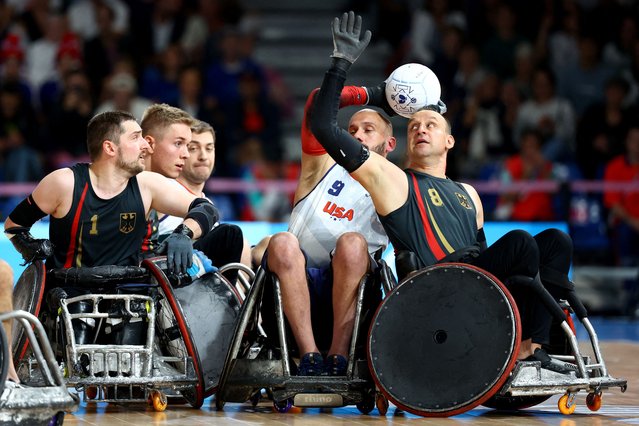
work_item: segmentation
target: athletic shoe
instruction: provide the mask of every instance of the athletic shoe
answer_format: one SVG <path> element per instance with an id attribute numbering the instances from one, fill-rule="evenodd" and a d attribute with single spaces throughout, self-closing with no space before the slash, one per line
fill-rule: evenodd
<path id="1" fill-rule="evenodd" d="M 337 354 L 329 355 L 325 362 L 325 371 L 327 375 L 332 376 L 345 376 L 347 373 L 348 360 L 344 356 Z"/>
<path id="2" fill-rule="evenodd" d="M 563 374 L 569 374 L 574 371 L 577 371 L 577 366 L 573 364 L 553 359 L 549 356 L 545 350 L 541 348 L 537 348 L 531 356 L 527 357 L 524 361 L 539 361 L 542 368 Z"/>
<path id="3" fill-rule="evenodd" d="M 310 353 L 306 353 L 301 359 L 298 368 L 298 376 L 318 376 L 322 374 L 324 370 L 324 361 L 322 356 L 320 353 L 312 352 Z"/>

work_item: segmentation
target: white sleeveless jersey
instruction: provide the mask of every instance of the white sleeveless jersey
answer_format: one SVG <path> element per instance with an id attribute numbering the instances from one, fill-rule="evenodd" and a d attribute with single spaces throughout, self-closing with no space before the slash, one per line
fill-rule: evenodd
<path id="1" fill-rule="evenodd" d="M 289 231 L 297 236 L 301 247 L 306 253 L 309 267 L 324 267 L 330 262 L 330 253 L 334 249 L 338 237 L 345 232 L 358 232 L 363 235 L 368 243 L 369 252 L 372 253 L 388 245 L 388 239 L 379 220 L 371 198 L 367 191 L 340 166 L 334 165 L 311 192 L 294 206 L 289 223 Z"/>

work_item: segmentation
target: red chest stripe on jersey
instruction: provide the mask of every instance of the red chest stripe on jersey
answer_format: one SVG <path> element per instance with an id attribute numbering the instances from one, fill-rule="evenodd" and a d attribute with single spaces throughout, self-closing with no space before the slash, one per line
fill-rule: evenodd
<path id="1" fill-rule="evenodd" d="M 147 221 L 147 228 L 142 245 L 141 251 L 144 252 L 149 252 L 153 249 L 152 244 L 151 238 L 153 233 L 153 222 L 154 221 L 151 220 Z"/>
<path id="2" fill-rule="evenodd" d="M 412 178 L 417 197 L 417 201 L 421 219 L 422 220 L 423 228 L 428 245 L 432 251 L 438 261 L 446 256 L 442 248 L 436 238 L 434 234 L 429 221 L 427 217 L 426 211 L 416 177 L 412 172 L 411 174 Z"/>
<path id="3" fill-rule="evenodd" d="M 70 268 L 73 263 L 74 254 L 76 246 L 76 240 L 78 231 L 78 227 L 83 206 L 88 188 L 88 183 L 86 183 L 79 201 L 75 214 L 73 221 L 71 232 L 70 241 L 64 266 L 66 268 Z"/>

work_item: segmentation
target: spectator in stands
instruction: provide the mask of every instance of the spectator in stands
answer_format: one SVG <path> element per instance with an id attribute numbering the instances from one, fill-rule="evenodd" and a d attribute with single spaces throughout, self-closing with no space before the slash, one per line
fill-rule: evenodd
<path id="1" fill-rule="evenodd" d="M 577 2 L 569 2 L 561 2 L 561 7 L 557 9 L 552 17 L 556 27 L 547 37 L 547 57 L 549 66 L 555 74 L 559 74 L 563 73 L 565 69 L 573 67 L 577 65 L 579 57 L 578 40 L 581 27 L 580 23 L 581 19 L 581 11 Z"/>
<path id="2" fill-rule="evenodd" d="M 446 33 L 451 27 L 462 33 L 466 27 L 466 21 L 464 16 L 459 10 L 450 10 L 450 2 L 443 0 L 422 0 L 420 8 L 411 13 L 411 20 L 410 33 L 408 39 L 409 49 L 404 62 L 419 62 L 430 66 L 434 64 L 436 60 L 436 56 L 441 53 L 444 48 Z M 386 20 L 387 16 L 381 16 L 380 19 Z"/>
<path id="3" fill-rule="evenodd" d="M 517 31 L 517 17 L 509 5 L 503 3 L 498 6 L 496 16 L 492 23 L 494 28 L 492 37 L 487 40 L 482 46 L 482 64 L 495 73 L 502 79 L 510 78 L 514 75 L 515 53 L 518 45 L 527 41 Z"/>
<path id="4" fill-rule="evenodd" d="M 227 117 L 233 141 L 237 140 L 241 146 L 247 139 L 256 139 L 260 141 L 261 151 L 267 161 L 278 162 L 283 159 L 283 148 L 281 144 L 280 117 L 278 106 L 269 99 L 266 89 L 259 76 L 250 71 L 244 71 L 239 78 L 239 85 L 240 97 L 237 102 L 229 104 L 229 113 Z M 233 158 L 232 162 L 237 163 L 237 159 Z"/>
<path id="5" fill-rule="evenodd" d="M 449 93 L 452 89 L 455 76 L 459 67 L 459 55 L 464 39 L 464 34 L 462 29 L 454 25 L 446 25 L 443 30 L 440 48 L 435 52 L 434 61 L 431 67 L 433 71 L 438 76 L 443 93 Z"/>
<path id="6" fill-rule="evenodd" d="M 87 1 L 87 3 L 92 5 L 95 16 L 95 20 L 97 32 L 91 37 L 85 38 L 84 47 L 85 68 L 94 92 L 94 100 L 96 100 L 102 91 L 105 80 L 113 71 L 114 66 L 118 59 L 132 55 L 131 54 L 132 37 L 121 28 L 120 24 L 116 24 L 117 15 L 116 6 L 111 7 L 110 2 L 97 2 Z"/>
<path id="7" fill-rule="evenodd" d="M 26 75 L 30 83 L 34 93 L 38 93 L 41 85 L 55 73 L 56 56 L 66 28 L 66 19 L 64 15 L 53 13 L 49 13 L 46 19 L 48 23 L 44 26 L 45 32 L 44 36 L 31 43 L 28 48 L 25 61 Z"/>
<path id="8" fill-rule="evenodd" d="M 53 111 L 58 105 L 62 94 L 65 76 L 68 73 L 82 69 L 82 53 L 80 41 L 76 35 L 72 33 L 65 33 L 59 45 L 55 59 L 55 68 L 53 73 L 44 81 L 39 90 L 40 110 L 44 115 L 44 117 L 49 118 Z"/>
<path id="9" fill-rule="evenodd" d="M 628 84 L 623 78 L 613 78 L 608 81 L 604 93 L 604 100 L 589 107 L 578 121 L 577 136 L 578 143 L 576 148 L 577 162 L 584 178 L 589 179 L 600 179 L 603 175 L 605 165 L 613 158 L 623 153 L 626 135 L 631 117 L 631 111 L 624 107 L 624 100 L 628 91 Z"/>
<path id="10" fill-rule="evenodd" d="M 22 46 L 20 38 L 17 34 L 9 33 L 4 39 L 0 46 L 0 80 L 6 83 L 16 83 L 20 88 L 24 101 L 30 103 L 32 99 L 31 89 L 28 82 L 25 78 L 24 61 L 24 50 Z"/>
<path id="11" fill-rule="evenodd" d="M 609 209 L 610 215 L 610 222 L 613 228 L 613 241 L 618 264 L 622 266 L 639 266 L 639 190 L 633 190 L 627 189 L 626 191 L 616 190 L 605 191 L 604 198 L 605 207 Z M 604 182 L 618 182 L 635 183 L 639 182 L 639 124 L 635 120 L 628 130 L 625 141 L 625 153 L 616 157 L 609 162 L 605 170 L 604 177 Z"/>
<path id="12" fill-rule="evenodd" d="M 21 8 L 16 8 L 16 16 L 15 18 L 23 30 L 23 33 L 28 43 L 31 43 L 44 37 L 45 37 L 49 23 L 50 11 L 50 0 L 33 0 L 31 1 L 24 1 Z"/>
<path id="13" fill-rule="evenodd" d="M 129 7 L 125 1 L 121 0 L 74 0 L 69 7 L 67 14 L 69 21 L 70 30 L 76 33 L 85 41 L 87 41 L 98 36 L 103 29 L 102 24 L 102 8 L 106 8 L 111 11 L 112 17 L 110 21 L 111 29 L 114 33 L 122 35 L 129 32 Z"/>
<path id="14" fill-rule="evenodd" d="M 592 35 L 584 34 L 579 39 L 579 58 L 577 64 L 566 68 L 562 71 L 556 74 L 558 83 L 557 88 L 557 93 L 570 101 L 577 116 L 581 115 L 589 106 L 603 100 L 603 92 L 601 88 L 605 87 L 606 82 L 613 76 L 613 69 L 601 60 L 600 46 L 598 40 Z"/>
<path id="15" fill-rule="evenodd" d="M 97 114 L 107 111 L 117 110 L 130 112 L 135 117 L 139 120 L 142 116 L 144 112 L 153 102 L 137 95 L 137 83 L 135 77 L 127 71 L 121 71 L 110 76 L 107 86 L 107 94 L 108 98 L 101 104 L 97 108 L 95 112 Z"/>
<path id="16" fill-rule="evenodd" d="M 556 83 L 554 74 L 549 68 L 541 67 L 535 70 L 532 83 L 533 97 L 521 105 L 516 119 L 514 131 L 514 141 L 521 140 L 521 135 L 525 129 L 536 128 L 541 134 L 544 140 L 544 156 L 551 161 L 558 161 L 571 158 L 574 152 L 575 115 L 571 105 L 567 100 L 556 95 Z"/>
<path id="17" fill-rule="evenodd" d="M 160 54 L 171 44 L 179 43 L 185 31 L 187 18 L 183 0 L 160 0 L 156 1 L 141 1 L 131 2 L 131 25 L 135 30 L 135 37 L 133 38 L 135 58 L 138 62 L 138 68 L 142 69 L 146 65 L 156 60 L 156 55 Z"/>
<path id="18" fill-rule="evenodd" d="M 511 183 L 525 181 L 540 181 L 553 179 L 555 175 L 554 165 L 544 157 L 542 150 L 543 138 L 534 130 L 526 130 L 522 134 L 519 144 L 519 153 L 508 158 L 504 163 L 501 179 L 503 183 Z M 528 191 L 517 190 L 500 196 L 495 214 L 495 219 L 502 220 L 527 221 L 550 221 L 556 219 L 553 209 L 553 202 L 552 193 L 536 190 Z"/>
<path id="19" fill-rule="evenodd" d="M 629 188 L 625 191 L 606 191 L 604 197 L 605 206 L 610 210 L 610 221 L 613 231 L 613 248 L 618 266 L 635 267 L 639 265 L 639 191 L 636 184 L 634 189 Z M 606 169 L 604 177 L 605 182 L 618 182 L 635 183 L 639 182 L 639 122 L 635 121 L 630 127 L 626 139 L 626 153 L 611 160 Z M 625 312 L 635 318 L 639 315 L 639 274 L 635 280 L 630 280 L 625 283 L 627 295 Z"/>
<path id="20" fill-rule="evenodd" d="M 505 140 L 500 124 L 500 117 L 502 110 L 502 106 L 500 98 L 501 86 L 499 79 L 494 73 L 489 73 L 477 87 L 472 97 L 467 98 L 463 121 L 463 126 L 468 132 L 467 140 L 462 140 L 461 147 L 464 153 L 459 153 L 454 156 L 457 160 L 460 176 L 473 178 L 478 176 L 482 167 L 494 157 L 498 158 L 511 153 L 512 149 L 504 145 Z"/>
<path id="21" fill-rule="evenodd" d="M 623 103 L 628 106 L 633 105 L 636 107 L 639 105 L 639 39 L 634 44 L 634 46 L 631 64 L 626 68 L 622 69 L 620 72 L 621 77 L 629 83 L 629 91 Z"/>
<path id="22" fill-rule="evenodd" d="M 536 64 L 534 54 L 532 47 L 529 43 L 524 43 L 517 46 L 515 57 L 515 72 L 513 77 L 511 80 L 520 94 L 525 98 L 530 98 L 532 95 L 532 79 Z"/>
<path id="23" fill-rule="evenodd" d="M 51 107 L 48 125 L 50 136 L 50 142 L 47 147 L 48 168 L 52 170 L 70 166 L 78 162 L 90 162 L 86 152 L 86 131 L 89 121 L 93 115 L 94 105 L 91 88 L 87 75 L 81 70 L 67 72 L 62 83 L 62 91 Z"/>
<path id="24" fill-rule="evenodd" d="M 260 84 L 266 86 L 265 78 L 262 67 L 250 56 L 246 56 L 245 46 L 243 44 L 243 34 L 236 28 L 229 27 L 225 29 L 220 41 L 221 56 L 219 60 L 214 62 L 208 66 L 205 72 L 205 85 L 204 90 L 205 96 L 213 102 L 226 104 L 230 102 L 237 102 L 240 98 L 240 77 L 246 72 L 254 73 Z"/>
<path id="25" fill-rule="evenodd" d="M 475 91 L 477 87 L 485 78 L 487 73 L 485 69 L 481 66 L 479 58 L 479 51 L 476 45 L 471 41 L 467 41 L 460 49 L 459 53 L 457 70 L 453 78 L 452 86 L 447 94 L 448 100 L 448 113 L 451 121 L 456 128 L 461 126 L 459 123 L 459 115 L 463 108 L 466 101 Z"/>
<path id="26" fill-rule="evenodd" d="M 142 74 L 140 95 L 157 103 L 167 103 L 175 106 L 179 96 L 179 84 L 178 82 L 180 71 L 184 64 L 184 56 L 182 51 L 180 45 L 176 43 L 168 46 L 161 52 L 157 56 L 157 61 L 145 67 Z"/>
<path id="27" fill-rule="evenodd" d="M 16 83 L 5 83 L 0 88 L 0 159 L 3 163 L 4 177 L 5 182 L 32 182 L 38 180 L 42 177 L 42 168 L 39 155 L 36 150 L 37 136 L 36 132 L 38 128 L 32 108 L 23 98 L 20 88 Z"/>
<path id="28" fill-rule="evenodd" d="M 610 40 L 604 45 L 602 54 L 603 62 L 621 68 L 629 67 L 632 61 L 634 46 L 639 40 L 639 32 L 638 28 L 637 17 L 630 14 L 623 17 L 618 27 L 613 39 Z"/>

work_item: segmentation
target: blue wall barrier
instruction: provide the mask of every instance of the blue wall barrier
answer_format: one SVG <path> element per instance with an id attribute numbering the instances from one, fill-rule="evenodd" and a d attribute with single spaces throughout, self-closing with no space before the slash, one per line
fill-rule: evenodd
<path id="1" fill-rule="evenodd" d="M 548 228 L 557 228 L 568 233 L 568 227 L 566 223 L 560 222 L 487 222 L 484 227 L 488 244 L 491 244 L 507 232 L 514 229 L 523 229 L 534 235 Z M 287 223 L 251 222 L 229 222 L 236 224 L 241 227 L 245 236 L 250 244 L 256 244 L 264 237 L 287 229 Z M 22 259 L 4 233 L 0 233 L 0 257 L 9 263 L 12 267 L 14 271 L 14 282 L 19 276 L 25 267 L 21 265 Z M 35 223 L 31 230 L 32 234 L 35 238 L 48 238 L 48 220 Z M 383 256 L 386 262 L 394 269 L 394 255 L 391 246 L 386 251 Z"/>

